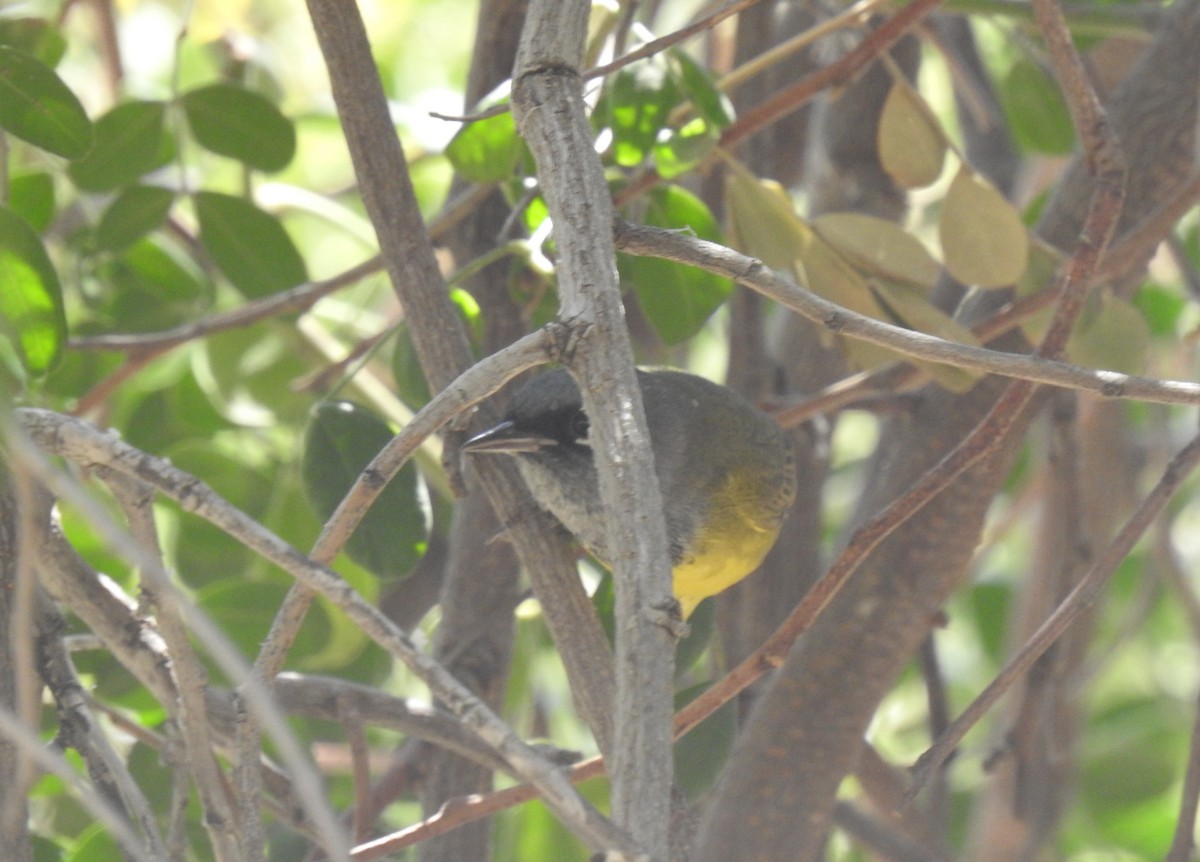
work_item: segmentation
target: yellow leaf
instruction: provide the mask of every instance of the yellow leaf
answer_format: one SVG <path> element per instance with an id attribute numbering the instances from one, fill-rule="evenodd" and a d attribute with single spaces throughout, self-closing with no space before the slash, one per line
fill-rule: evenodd
<path id="1" fill-rule="evenodd" d="M 1025 270 L 1029 253 L 1028 232 L 1017 211 L 986 179 L 963 166 L 952 182 L 943 204 L 939 225 L 939 235 L 946 269 L 963 284 L 989 288 L 1008 286 L 1017 281 Z"/>
<path id="2" fill-rule="evenodd" d="M 892 314 L 909 327 L 946 340 L 973 346 L 979 346 L 979 340 L 972 331 L 932 304 L 924 293 L 911 285 L 883 280 L 877 280 L 871 283 L 875 293 Z"/>
<path id="3" fill-rule="evenodd" d="M 1069 340 L 1066 352 L 1069 360 L 1079 365 L 1132 374 L 1143 373 L 1145 365 L 1145 355 L 1150 339 L 1149 326 L 1140 311 L 1128 302 L 1104 291 L 1087 305 Z"/>
<path id="4" fill-rule="evenodd" d="M 892 88 L 885 102 L 880 118 L 877 136 L 878 151 L 881 165 L 897 184 L 905 188 L 919 188 L 933 183 L 940 176 L 945 158 L 946 146 L 944 135 L 918 94 L 905 82 L 897 82 Z"/>
<path id="5" fill-rule="evenodd" d="M 892 323 L 897 322 L 878 301 L 871 291 L 867 280 L 850 265 L 848 261 L 831 246 L 814 234 L 810 242 L 804 246 L 797 267 L 800 282 L 813 292 L 849 310 L 874 319 Z M 851 338 L 840 338 L 840 349 L 856 368 L 869 369 L 903 358 L 888 348 L 869 342 Z M 828 330 L 822 329 L 823 343 L 829 344 Z"/>
<path id="6" fill-rule="evenodd" d="M 931 288 L 939 275 L 941 267 L 920 241 L 892 222 L 859 213 L 836 213 L 818 217 L 811 225 L 817 234 L 848 259 L 853 265 L 870 274 Z"/>
<path id="7" fill-rule="evenodd" d="M 796 213 L 793 203 L 778 183 L 759 179 L 737 163 L 729 161 L 725 188 L 726 200 L 736 247 L 776 270 L 791 271 L 803 245 L 813 236 L 811 230 Z"/>
<path id="8" fill-rule="evenodd" d="M 978 346 L 979 341 L 973 332 L 933 305 L 923 291 L 911 285 L 883 280 L 875 280 L 872 286 L 881 303 L 905 325 L 913 329 L 957 343 Z M 912 363 L 926 371 L 935 381 L 948 390 L 961 393 L 969 390 L 982 375 L 978 372 L 946 364 L 917 360 L 911 357 L 905 357 L 905 361 Z"/>

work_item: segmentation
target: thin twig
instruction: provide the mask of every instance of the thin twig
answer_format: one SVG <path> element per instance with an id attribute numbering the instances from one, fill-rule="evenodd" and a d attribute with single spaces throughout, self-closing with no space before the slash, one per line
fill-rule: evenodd
<path id="1" fill-rule="evenodd" d="M 616 232 L 617 247 L 628 253 L 647 255 L 689 264 L 733 279 L 744 286 L 757 291 L 834 332 L 884 346 L 913 357 L 1028 381 L 1093 392 L 1108 398 L 1128 398 L 1159 403 L 1200 404 L 1200 385 L 1184 381 L 1163 381 L 1108 371 L 1087 369 L 1035 355 L 1015 354 L 951 342 L 924 333 L 905 329 L 855 313 L 803 289 L 773 272 L 759 261 L 710 242 L 663 229 L 621 223 Z"/>
<path id="2" fill-rule="evenodd" d="M 554 358 L 570 337 L 570 329 L 552 323 L 473 365 L 457 380 L 440 392 L 416 414 L 408 425 L 371 460 L 325 524 L 310 553 L 310 558 L 320 564 L 329 564 L 348 540 L 370 507 L 425 439 L 466 410 L 485 399 L 518 374 Z M 278 673 L 307 612 L 314 593 L 299 581 L 286 596 L 260 649 L 256 662 L 256 671 L 268 680 Z"/>
<path id="3" fill-rule="evenodd" d="M 640 60 L 661 52 L 703 31 L 712 29 L 727 18 L 757 4 L 761 0 L 732 0 L 713 13 L 660 38 L 651 41 L 607 64 L 595 67 L 582 73 L 583 80 L 590 80 L 605 76 Z"/>
<path id="4" fill-rule="evenodd" d="M 765 102 L 742 115 L 733 125 L 723 132 L 719 144 L 720 148 L 729 151 L 749 137 L 798 109 L 828 87 L 847 84 L 862 74 L 871 63 L 913 29 L 940 4 L 942 0 L 913 0 L 864 36 L 861 42 L 837 60 L 777 93 Z"/>
<path id="5" fill-rule="evenodd" d="M 912 388 L 928 380 L 929 374 L 919 367 L 900 363 L 891 364 L 842 379 L 798 401 L 780 407 L 772 414 L 783 427 L 796 427 L 815 415 L 832 412 L 885 392 L 895 392 Z M 1166 202 L 1159 206 L 1106 250 L 1095 273 L 1093 284 L 1117 280 L 1127 276 L 1135 267 L 1143 266 L 1158 244 L 1170 238 L 1170 232 L 1175 223 L 1194 206 L 1200 195 L 1200 174 L 1178 188 Z M 972 327 L 972 332 L 985 344 L 1053 304 L 1055 293 L 1051 286 L 1019 299 Z"/>
<path id="6" fill-rule="evenodd" d="M 867 34 L 860 43 L 837 60 L 775 94 L 768 100 L 743 114 L 721 134 L 715 151 L 731 151 L 748 138 L 799 109 L 827 88 L 849 83 L 861 75 L 878 56 L 889 49 L 928 16 L 944 0 L 914 0 Z M 615 202 L 618 207 L 644 193 L 663 179 L 656 171 L 651 169 L 638 176 L 622 189 Z"/>
<path id="7" fill-rule="evenodd" d="M 889 4 L 891 0 L 858 0 L 854 5 L 816 23 L 802 32 L 764 51 L 721 77 L 717 82 L 719 89 L 728 93 L 740 86 L 748 80 L 766 71 L 806 47 L 840 29 L 863 24 L 881 7 Z"/>
<path id="8" fill-rule="evenodd" d="M 252 826 L 257 820 L 257 798 L 244 800 L 241 806 L 233 808 L 225 795 L 219 768 L 214 758 L 209 718 L 205 702 L 207 674 L 194 649 L 180 609 L 175 602 L 181 598 L 170 586 L 169 578 L 162 563 L 162 551 L 152 509 L 154 493 L 150 487 L 121 473 L 102 468 L 98 472 L 124 511 L 132 538 L 140 547 L 143 557 L 152 563 L 141 570 L 142 588 L 166 644 L 179 694 L 174 716 L 179 725 L 192 777 L 196 784 L 204 811 L 203 821 L 218 860 L 262 859 L 262 829 Z M 244 843 L 248 836 L 252 844 Z"/>
<path id="9" fill-rule="evenodd" d="M 64 757 L 43 744 L 37 733 L 10 711 L 0 706 L 0 735 L 7 737 L 43 769 L 57 776 L 75 792 L 76 799 L 94 818 L 108 829 L 114 839 L 130 859 L 140 862 L 157 862 L 158 859 L 134 832 L 122 814 L 90 786 L 85 781 Z"/>
<path id="10" fill-rule="evenodd" d="M 161 563 L 147 556 L 103 506 L 86 493 L 80 485 L 50 464 L 47 451 L 93 467 L 112 467 L 155 485 L 166 462 L 146 455 L 84 421 L 49 411 L 16 412 L 16 426 L 7 428 L 6 443 L 13 456 L 36 471 L 37 478 L 51 494 L 76 506 L 93 526 L 97 534 L 127 561 L 143 570 Z M 291 775 L 297 794 L 322 837 L 322 844 L 336 856 L 347 843 L 329 809 L 318 778 L 300 745 L 265 687 L 251 685 L 247 698 L 258 721 L 268 728 Z M 251 527 L 266 544 L 289 547 L 195 479 L 167 465 L 168 483 L 180 494 L 175 498 L 185 511 L 201 509 L 234 514 L 223 521 Z M 248 667 L 225 635 L 199 608 L 178 599 L 179 606 L 186 612 L 188 625 L 205 644 L 210 655 L 227 675 L 235 679 L 247 679 Z M 68 596 L 75 586 L 56 570 L 59 563 L 90 581 L 84 589 L 105 592 L 93 576 L 77 573 L 88 569 L 53 525 L 48 527 L 40 549 L 39 567 L 49 592 L 51 580 L 62 577 Z M 88 622 L 96 631 L 112 628 L 113 622 L 97 614 Z M 156 671 L 170 677 L 164 668 L 153 668 L 146 678 L 155 691 L 162 688 L 155 676 Z M 120 649 L 129 632 L 117 632 L 108 642 L 111 649 Z M 143 633 L 139 627 L 138 636 L 158 640 L 157 632 Z M 144 661 L 146 656 L 135 652 L 129 656 L 136 663 Z M 165 705 L 174 705 L 173 695 L 158 698 Z M 279 553 L 275 560 L 288 559 L 286 551 Z M 164 686 L 173 691 L 173 681 Z"/>
<path id="11" fill-rule="evenodd" d="M 670 48 L 692 36 L 715 27 L 722 21 L 756 4 L 762 0 L 731 0 L 714 12 L 662 37 L 650 41 L 606 64 L 589 69 L 581 74 L 583 80 L 591 80 L 605 76 Z M 512 106 L 506 102 L 482 110 L 460 115 L 430 112 L 431 117 L 451 122 L 464 123 L 473 123 L 508 112 Z"/>
<path id="12" fill-rule="evenodd" d="M 913 768 L 913 778 L 908 793 L 909 800 L 915 797 L 929 777 L 959 744 L 964 736 L 1010 687 L 1028 671 L 1038 659 L 1095 600 L 1108 579 L 1169 502 L 1180 485 L 1200 463 L 1200 438 L 1195 438 L 1170 461 L 1159 482 L 1080 581 L 986 688 L 919 759 Z"/>
<path id="13" fill-rule="evenodd" d="M 307 310 L 322 298 L 383 270 L 381 255 L 376 255 L 328 279 L 307 283 L 244 305 L 226 312 L 222 312 L 166 330 L 156 332 L 73 337 L 68 344 L 69 349 L 92 351 L 122 351 L 134 353 L 168 348 L 221 331 L 249 326 L 262 320 Z M 435 239 L 445 234 L 495 189 L 493 184 L 479 184 L 470 187 L 454 198 L 429 225 L 430 236 Z"/>
<path id="14" fill-rule="evenodd" d="M 1127 167 L 1124 153 L 1111 128 L 1106 114 L 1088 80 L 1066 24 L 1056 0 L 1033 0 L 1034 13 L 1049 49 L 1051 60 L 1065 97 L 1091 173 L 1096 179 L 1096 188 L 1074 252 L 1068 263 L 1057 308 L 1038 351 L 1041 356 L 1056 357 L 1063 351 L 1103 255 L 1115 231 L 1118 219 L 1124 204 Z"/>
<path id="15" fill-rule="evenodd" d="M 468 823 L 538 798 L 538 791 L 532 785 L 522 784 L 500 790 L 473 796 L 469 799 L 451 800 L 437 813 L 414 825 L 355 847 L 350 855 L 357 862 L 363 862 L 391 855 L 402 849 L 452 831 Z M 603 757 L 595 756 L 570 768 L 567 774 L 571 782 L 577 783 L 605 774 Z"/>
<path id="16" fill-rule="evenodd" d="M 59 728 L 56 743 L 69 745 L 78 752 L 86 764 L 94 785 L 109 799 L 119 798 L 131 823 L 136 824 L 142 835 L 148 852 L 155 857 L 165 856 L 166 848 L 151 805 L 131 774 L 125 761 L 117 752 L 95 719 L 62 637 L 67 624 L 47 594 L 40 591 L 37 613 L 42 677 L 55 700 L 59 715 Z"/>
<path id="17" fill-rule="evenodd" d="M 1196 702 L 1187 766 L 1177 819 L 1170 848 L 1165 858 L 1165 862 L 1187 862 L 1194 858 L 1192 854 L 1195 845 L 1194 836 L 1198 805 L 1200 807 L 1200 695 Z"/>
<path id="18" fill-rule="evenodd" d="M 197 514 L 331 601 L 367 634 L 426 683 L 438 699 L 495 750 L 520 777 L 533 783 L 573 827 L 599 847 L 627 847 L 629 839 L 576 794 L 557 768 L 520 739 L 513 730 L 439 664 L 419 650 L 408 636 L 329 568 L 317 564 L 215 493 L 209 486 L 162 459 L 150 456 L 78 419 L 36 409 L 17 411 L 22 428 L 45 450 L 90 467 L 106 466 L 145 481 L 190 513 Z M 240 680 L 251 679 L 236 653 L 224 654 L 215 647 L 223 638 L 218 630 L 190 608 L 189 621 L 206 640 L 226 671 Z M 274 733 L 278 744 L 296 745 L 285 725 L 278 721 L 278 710 L 268 709 L 270 694 L 260 685 L 245 687 L 258 719 Z M 313 812 L 322 818 L 321 831 L 336 845 L 340 828 L 326 817 L 322 805 Z M 97 520 L 108 521 L 102 511 L 94 513 Z M 299 764 L 299 750 L 290 752 Z"/>

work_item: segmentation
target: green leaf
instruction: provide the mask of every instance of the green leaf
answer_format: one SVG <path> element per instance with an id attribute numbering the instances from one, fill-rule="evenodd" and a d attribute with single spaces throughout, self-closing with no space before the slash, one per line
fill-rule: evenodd
<path id="1" fill-rule="evenodd" d="M 220 269 L 237 289 L 250 298 L 262 297 L 299 285 L 307 280 L 306 266 L 291 238 L 277 219 L 242 198 L 211 192 L 200 192 L 193 196 L 200 229 L 200 240 Z"/>
<path id="2" fill-rule="evenodd" d="M 1005 642 L 1008 632 L 1006 623 L 1010 619 L 1009 614 L 1013 599 L 1013 589 L 1010 584 L 999 582 L 982 582 L 971 587 L 966 596 L 975 632 L 981 643 L 985 653 L 991 661 L 998 663 L 1003 660 Z"/>
<path id="3" fill-rule="evenodd" d="M 1083 747 L 1080 770 L 1082 801 L 1097 814 L 1110 813 L 1170 791 L 1179 774 L 1178 765 L 1186 761 L 1186 735 L 1181 733 L 1183 716 L 1163 707 L 1162 700 L 1137 694 L 1132 700 L 1110 705 L 1090 720 L 1086 743 Z"/>
<path id="4" fill-rule="evenodd" d="M 613 78 L 607 101 L 610 125 L 613 135 L 613 155 L 615 163 L 624 167 L 637 166 L 646 158 L 666 124 L 668 114 L 677 102 L 678 96 L 673 82 L 661 63 L 645 62 L 619 71 Z"/>
<path id="5" fill-rule="evenodd" d="M 526 145 L 517 133 L 515 122 L 510 110 L 500 114 L 467 124 L 458 132 L 446 147 L 445 154 L 458 173 L 470 181 L 481 183 L 501 181 L 510 177 L 524 155 Z"/>
<path id="6" fill-rule="evenodd" d="M 96 122 L 95 129 L 95 143 L 87 155 L 71 164 L 68 174 L 81 189 L 92 192 L 109 191 L 128 184 L 170 162 L 174 154 L 174 144 L 164 131 L 165 107 L 163 103 L 138 101 L 116 106 Z"/>
<path id="7" fill-rule="evenodd" d="M 395 342 L 392 355 L 392 371 L 397 395 L 403 403 L 413 409 L 418 409 L 428 403 L 432 397 L 424 374 L 407 324 L 401 323 L 397 329 Z"/>
<path id="8" fill-rule="evenodd" d="M 1187 301 L 1178 291 L 1156 284 L 1144 284 L 1133 297 L 1133 302 L 1145 319 L 1153 336 L 1161 338 L 1176 337 L 1181 315 L 1187 307 Z"/>
<path id="9" fill-rule="evenodd" d="M 312 398 L 306 393 L 297 392 L 294 387 L 296 379 L 312 372 L 311 362 L 299 348 L 300 342 L 292 328 L 264 325 L 215 332 L 204 340 L 203 347 L 192 354 L 197 381 L 214 408 L 224 417 L 236 425 L 263 428 L 274 428 L 288 423 L 303 424 L 309 419 Z"/>
<path id="10" fill-rule="evenodd" d="M 40 376 L 55 366 L 60 359 L 66 338 L 67 330 L 61 287 L 55 270 L 38 236 L 27 222 L 6 207 L 0 207 L 0 291 L 0 327 L 12 341 L 27 373 Z"/>
<path id="11" fill-rule="evenodd" d="M 227 635 L 243 656 L 255 656 L 270 629 L 271 617 L 265 610 L 279 608 L 288 592 L 287 585 L 277 581 L 250 582 L 243 578 L 226 578 L 205 584 L 196 591 L 196 605 Z"/>
<path id="12" fill-rule="evenodd" d="M 1027 59 L 1018 59 L 999 82 L 999 97 L 1008 125 L 1022 150 L 1055 155 L 1069 155 L 1075 145 L 1075 133 L 1068 109 L 1056 82 L 1035 63 Z"/>
<path id="13" fill-rule="evenodd" d="M 425 406 L 432 397 L 407 324 L 402 322 L 397 328 L 391 360 L 391 366 L 397 395 L 406 405 L 415 410 Z M 482 340 L 482 319 L 481 310 L 473 295 L 460 288 L 453 288 L 450 292 L 450 299 L 468 335 L 473 348 L 477 350 Z"/>
<path id="14" fill-rule="evenodd" d="M 1079 365 L 1133 374 L 1144 373 L 1146 353 L 1150 340 L 1150 328 L 1139 310 L 1132 304 L 1103 290 L 1089 301 L 1069 339 L 1066 352 L 1070 361 Z"/>
<path id="15" fill-rule="evenodd" d="M 674 745 L 675 781 L 688 799 L 694 801 L 712 786 L 730 753 L 737 730 L 736 699 L 724 704 Z M 677 693 L 675 697 L 676 709 L 682 708 L 712 686 L 710 682 L 704 682 Z"/>
<path id="16" fill-rule="evenodd" d="M 249 447 L 235 455 L 221 450 L 209 439 L 192 436 L 182 440 L 161 451 L 177 468 L 201 478 L 225 499 L 251 517 L 260 519 L 268 503 L 273 487 L 273 475 L 249 453 Z M 242 572 L 244 578 L 255 564 L 253 554 L 218 527 L 203 519 L 182 516 L 171 532 L 174 537 L 174 553 L 180 576 L 189 588 L 195 589 L 228 580 L 230 572 Z M 165 403 L 149 398 L 131 418 L 131 423 L 146 420 L 145 412 L 163 408 Z M 163 443 L 169 428 L 157 425 L 151 433 Z M 164 421 L 162 417 L 151 417 L 148 422 L 157 424 Z"/>
<path id="17" fill-rule="evenodd" d="M 130 331 L 152 331 L 178 325 L 190 319 L 211 303 L 211 286 L 189 259 L 159 237 L 145 237 L 131 242 L 129 246 L 98 269 L 97 274 L 107 285 L 105 310 L 114 327 Z"/>
<path id="18" fill-rule="evenodd" d="M 54 180 L 48 172 L 34 172 L 15 176 L 11 178 L 9 185 L 8 206 L 32 226 L 36 232 L 41 233 L 52 223 L 55 212 L 55 199 Z"/>
<path id="19" fill-rule="evenodd" d="M 622 277 L 632 284 L 646 317 L 666 344 L 677 344 L 695 335 L 713 313 L 731 294 L 734 285 L 729 280 L 695 268 L 656 258 L 621 255 L 620 260 Z M 647 224 L 674 230 L 684 229 L 702 239 L 720 242 L 721 238 L 714 218 L 701 200 L 679 186 L 669 185 L 653 189 L 648 195 L 649 203 L 645 218 Z"/>
<path id="20" fill-rule="evenodd" d="M 963 166 L 951 184 L 944 201 L 939 221 L 939 236 L 946 268 L 960 283 L 987 288 L 996 288 L 1013 285 L 1025 271 L 1029 256 L 1029 236 L 1019 213 L 995 188 L 987 179 Z"/>
<path id="21" fill-rule="evenodd" d="M 302 472 L 306 492 L 320 517 L 327 520 L 362 471 L 393 435 L 385 422 L 367 409 L 345 401 L 322 404 L 316 408 L 305 436 Z M 351 558 L 381 578 L 404 577 L 424 552 L 428 531 L 428 503 L 420 489 L 415 465 L 410 462 L 388 485 L 365 516 L 345 548 Z"/>
<path id="22" fill-rule="evenodd" d="M 708 123 L 717 128 L 725 128 L 732 123 L 734 112 L 732 104 L 726 95 L 718 89 L 711 73 L 683 51 L 678 49 L 671 49 L 668 53 L 671 60 L 677 64 L 678 79 L 685 94 L 697 111 Z"/>
<path id="23" fill-rule="evenodd" d="M 671 179 L 694 169 L 715 150 L 719 137 L 714 127 L 704 120 L 697 118 L 678 130 L 673 130 L 664 138 L 655 143 L 653 150 L 654 165 L 659 174 L 665 179 Z"/>
<path id="24" fill-rule="evenodd" d="M 111 203 L 102 216 L 95 232 L 97 247 L 109 251 L 119 251 L 162 225 L 175 198 L 173 191 L 159 187 L 135 185 L 124 189 Z"/>
<path id="25" fill-rule="evenodd" d="M 0 18 L 0 44 L 25 52 L 51 68 L 56 67 L 66 50 L 66 41 L 59 29 L 42 19 L 36 18 Z"/>
<path id="26" fill-rule="evenodd" d="M 716 606 L 715 601 L 705 600 L 698 605 L 688 620 L 688 634 L 676 643 L 675 658 L 675 676 L 677 680 L 687 673 L 705 652 L 709 645 L 715 628 Z"/>
<path id="27" fill-rule="evenodd" d="M 194 137 L 204 147 L 214 153 L 236 159 L 254 168 L 269 172 L 281 170 L 293 159 L 296 147 L 296 133 L 292 122 L 270 101 L 256 92 L 230 84 L 214 84 L 187 92 L 182 98 L 181 103 Z"/>
<path id="28" fill-rule="evenodd" d="M 83 836 L 76 842 L 69 853 L 63 858 L 63 862 L 87 862 L 100 859 L 117 859 L 122 858 L 123 854 L 120 847 L 106 827 L 97 823 L 87 829 Z"/>
<path id="29" fill-rule="evenodd" d="M 17 137 L 54 154 L 71 159 L 78 158 L 88 152 L 93 140 L 93 128 L 80 102 L 54 71 L 29 53 L 0 44 L 0 127 Z"/>
<path id="30" fill-rule="evenodd" d="M 905 188 L 919 188 L 935 182 L 942 172 L 947 146 L 943 132 L 934 119 L 931 111 L 909 85 L 898 81 L 891 89 L 881 112 L 877 135 L 878 152 L 881 165 L 897 184 Z"/>

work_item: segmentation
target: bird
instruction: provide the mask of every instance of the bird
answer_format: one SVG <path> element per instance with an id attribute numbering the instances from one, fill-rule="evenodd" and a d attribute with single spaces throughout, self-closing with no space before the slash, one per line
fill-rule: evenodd
<path id="1" fill-rule="evenodd" d="M 779 425 L 747 400 L 726 387 L 690 373 L 667 368 L 636 369 L 663 503 L 672 570 L 673 590 L 685 621 L 702 600 L 726 589 L 756 570 L 776 540 L 797 488 L 792 443 Z M 497 453 L 512 456 L 538 505 L 551 513 L 601 564 L 611 560 L 588 420 L 577 383 L 564 368 L 535 376 L 514 393 L 500 422 L 464 442 L 462 450 L 476 455 Z"/>

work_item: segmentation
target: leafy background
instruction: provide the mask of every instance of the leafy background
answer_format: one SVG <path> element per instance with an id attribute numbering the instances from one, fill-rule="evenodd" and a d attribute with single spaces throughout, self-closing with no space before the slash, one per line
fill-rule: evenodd
<path id="1" fill-rule="evenodd" d="M 0 323 L 0 381 L 8 403 L 80 414 L 198 477 L 295 547 L 310 548 L 325 518 L 371 455 L 429 398 L 401 312 L 379 271 L 346 280 L 314 303 L 281 309 L 241 326 L 185 329 L 346 273 L 375 252 L 309 23 L 295 4 L 206 0 L 185 6 L 135 1 L 115 5 L 32 2 L 0 9 Z M 904 223 L 844 212 L 805 219 L 807 190 L 763 181 L 751 160 L 722 152 L 725 180 L 716 193 L 702 179 L 737 111 L 715 85 L 724 32 L 592 82 L 593 123 L 626 217 L 733 245 L 851 309 L 964 343 L 976 339 L 929 299 L 944 270 L 979 289 L 1038 286 L 1057 258 L 1026 234 L 1075 141 L 1064 105 L 1028 25 L 998 7 L 971 21 L 1025 180 L 1007 196 L 963 158 L 949 64 L 932 42 L 923 46 L 919 87 L 893 86 L 878 124 L 879 159 L 894 181 L 915 191 Z M 1121 566 L 1061 682 L 1078 697 L 1059 751 L 1069 777 L 1053 790 L 1055 817 L 1036 858 L 1162 858 L 1175 831 L 1196 699 L 1196 496 L 1190 484 L 1164 521 Z M 459 311 L 481 353 L 485 313 L 464 289 L 476 269 L 499 260 L 508 268 L 511 296 L 530 327 L 554 315 L 554 279 L 530 159 L 507 112 L 467 125 L 429 116 L 462 112 L 476 6 L 465 0 L 366 5 L 374 51 L 424 213 L 432 219 L 451 196 L 451 180 L 499 184 L 519 227 L 484 260 L 443 260 Z M 1014 623 L 1045 539 L 1038 529 L 1050 500 L 1052 430 L 1043 427 L 1028 440 L 992 509 L 970 582 L 949 601 L 937 638 L 941 677 L 953 716 L 995 675 L 1020 638 Z M 1096 292 L 1068 352 L 1079 364 L 1187 379 L 1194 368 L 1198 234 L 1193 214 L 1181 221 L 1144 279 Z M 363 595 L 388 607 L 419 607 L 407 624 L 434 638 L 440 613 L 413 597 L 446 540 L 454 498 L 434 442 L 383 498 L 334 568 Z M 619 259 L 640 355 L 720 377 L 738 347 L 728 280 L 651 257 Z M 155 510 L 168 564 L 191 600 L 252 659 L 291 580 L 215 528 L 163 502 Z M 520 604 L 504 713 L 522 733 L 590 753 L 595 745 L 573 713 L 563 675 L 533 600 Z M 131 774 L 149 798 L 165 805 L 169 778 L 156 751 L 127 727 L 158 728 L 165 712 L 106 649 L 80 648 L 73 660 Z M 289 656 L 288 669 L 366 683 L 399 696 L 425 697 L 424 690 L 342 615 L 319 600 Z M 1194 416 L 1190 411 L 1132 404 L 1094 416 L 1085 400 L 1078 435 L 1117 422 L 1100 455 L 1130 468 L 1112 496 L 1132 496 L 1153 476 Z M 820 541 L 829 553 L 852 514 L 881 425 L 870 405 L 840 412 L 830 439 Z M 116 859 L 116 847 L 56 776 L 41 776 L 29 794 L 36 860 Z M 992 793 L 982 766 L 1011 717 L 998 713 L 970 735 L 942 790 L 946 846 L 991 859 L 970 838 Z M 878 709 L 867 736 L 874 750 L 893 764 L 911 764 L 930 742 L 929 682 L 914 661 Z M 537 802 L 502 813 L 493 824 L 492 859 L 587 859 L 587 853 Z M 701 805 L 737 730 L 733 705 L 680 744 L 677 759 L 681 785 Z M 343 731 L 333 722 L 296 719 L 296 729 L 326 772 L 329 798 L 340 809 L 355 800 Z M 65 535 L 90 565 L 136 596 L 140 580 L 79 510 L 62 505 Z M 1097 52 L 1142 36 L 1110 3 L 1075 10 L 1081 46 Z M 681 661 L 680 702 L 719 675 L 727 657 L 701 616 L 692 661 Z M 375 822 L 376 833 L 402 827 L 421 817 L 411 786 Z M 895 360 L 894 353 L 841 339 L 849 374 Z M 270 820 L 269 858 L 296 859 L 300 840 L 282 819 Z M 831 859 L 872 859 L 859 837 L 837 829 L 824 852 Z M 944 388 L 966 392 L 978 376 L 944 366 L 923 367 Z M 192 798 L 186 858 L 212 858 Z M 693 4 L 668 2 L 648 26 L 661 34 L 686 19 Z M 369 729 L 368 742 L 383 760 L 403 742 L 392 731 Z M 663 181 L 638 195 L 635 180 L 651 165 Z M 55 709 L 46 702 L 41 732 L 54 735 Z M 100 40 L 106 19 L 115 25 L 116 47 Z M 586 794 L 603 803 L 604 782 L 592 782 Z M 589 586 L 602 573 L 585 561 Z M 177 342 L 156 336 L 180 327 Z"/>

